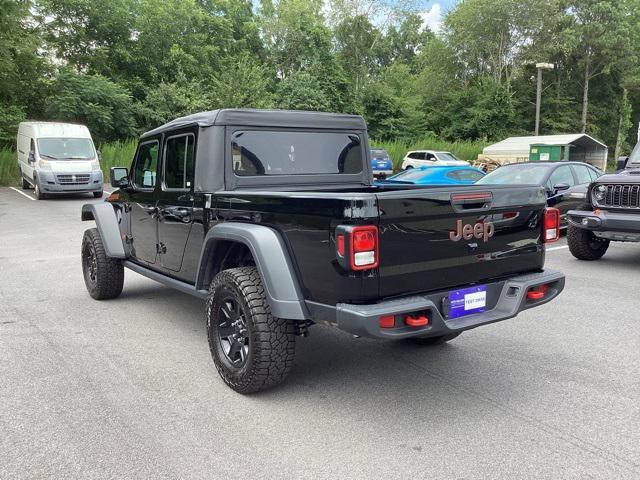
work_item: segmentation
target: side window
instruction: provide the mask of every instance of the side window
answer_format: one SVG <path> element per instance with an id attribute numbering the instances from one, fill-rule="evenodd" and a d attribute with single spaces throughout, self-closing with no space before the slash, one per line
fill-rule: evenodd
<path id="1" fill-rule="evenodd" d="M 463 178 L 461 178 L 461 172 L 457 171 L 451 171 L 446 174 L 446 176 L 449 178 L 456 180 L 463 180 Z"/>
<path id="2" fill-rule="evenodd" d="M 437 160 L 434 154 L 429 153 L 427 154 L 426 155 L 426 160 L 431 161 L 435 161 Z"/>
<path id="3" fill-rule="evenodd" d="M 577 184 L 583 184 L 590 183 L 591 181 L 590 169 L 588 167 L 579 165 L 575 165 L 573 166 L 576 176 L 577 180 Z"/>
<path id="4" fill-rule="evenodd" d="M 551 175 L 548 184 L 549 190 L 553 190 L 553 186 L 560 183 L 564 183 L 574 187 L 575 183 L 571 169 L 569 165 L 564 165 L 555 169 Z"/>
<path id="5" fill-rule="evenodd" d="M 419 154 L 416 152 L 412 152 L 414 153 L 411 153 L 407 156 L 411 159 L 420 159 Z"/>
<path id="6" fill-rule="evenodd" d="M 588 168 L 589 173 L 591 177 L 592 181 L 594 181 L 601 176 L 601 173 L 598 171 L 594 169 L 590 168 Z"/>
<path id="7" fill-rule="evenodd" d="M 193 186 L 194 166 L 194 135 L 188 134 L 168 138 L 165 144 L 164 154 L 165 158 L 164 167 L 164 188 L 171 189 L 189 189 Z"/>
<path id="8" fill-rule="evenodd" d="M 141 188 L 154 188 L 156 184 L 159 145 L 158 141 L 152 141 L 139 145 L 134 167 L 134 186 Z"/>
<path id="9" fill-rule="evenodd" d="M 476 182 L 477 181 L 481 178 L 485 177 L 484 176 L 483 174 L 477 171 L 469 169 L 465 170 L 458 170 L 457 173 L 457 177 L 459 180 Z"/>

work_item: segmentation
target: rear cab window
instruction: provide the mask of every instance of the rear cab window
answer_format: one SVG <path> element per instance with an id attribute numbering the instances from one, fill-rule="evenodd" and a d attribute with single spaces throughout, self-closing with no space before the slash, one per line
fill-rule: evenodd
<path id="1" fill-rule="evenodd" d="M 298 175 L 328 175 L 359 174 L 363 171 L 364 147 L 361 137 L 354 133 L 328 132 L 240 130 L 234 132 L 231 138 L 232 164 L 234 174 L 239 177 Z"/>

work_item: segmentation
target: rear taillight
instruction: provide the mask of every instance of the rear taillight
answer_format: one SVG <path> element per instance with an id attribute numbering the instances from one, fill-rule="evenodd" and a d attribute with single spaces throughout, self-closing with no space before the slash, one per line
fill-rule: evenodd
<path id="1" fill-rule="evenodd" d="M 379 263 L 378 230 L 376 226 L 368 225 L 362 226 L 339 226 L 336 231 L 336 258 L 343 268 L 357 271 L 377 268 Z"/>
<path id="2" fill-rule="evenodd" d="M 560 213 L 558 209 L 554 208 L 546 208 L 544 212 L 543 227 L 543 243 L 551 243 L 557 241 L 560 237 Z"/>

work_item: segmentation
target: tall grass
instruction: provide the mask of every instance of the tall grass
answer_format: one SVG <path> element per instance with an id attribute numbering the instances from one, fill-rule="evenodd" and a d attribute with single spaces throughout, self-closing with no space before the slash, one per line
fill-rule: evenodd
<path id="1" fill-rule="evenodd" d="M 488 143 L 479 141 L 466 141 L 446 142 L 433 137 L 426 137 L 413 141 L 398 140 L 383 142 L 372 140 L 371 145 L 385 149 L 390 155 L 394 163 L 394 168 L 398 170 L 407 151 L 418 149 L 427 149 L 445 151 L 450 151 L 460 158 L 466 160 L 475 160 L 477 156 Z M 130 166 L 136 149 L 137 141 L 133 139 L 102 144 L 98 148 L 102 154 L 101 167 L 103 171 L 105 180 L 108 182 L 110 168 L 116 166 Z M 16 151 L 8 149 L 0 149 L 0 185 L 5 186 L 10 185 L 14 186 L 19 184 L 20 177 L 17 162 Z"/>
<path id="2" fill-rule="evenodd" d="M 0 149 L 0 185 L 5 186 L 17 186 L 20 179 L 19 169 L 17 163 L 17 154 L 15 150 L 7 149 Z"/>
<path id="3" fill-rule="evenodd" d="M 103 172 L 105 180 L 108 182 L 110 168 L 119 166 L 130 167 L 134 156 L 137 144 L 137 140 L 131 139 L 129 140 L 113 142 L 100 145 L 99 149 L 102 157 L 101 162 L 101 168 Z"/>
<path id="4" fill-rule="evenodd" d="M 403 159 L 407 152 L 411 150 L 418 150 L 422 149 L 451 152 L 459 158 L 468 161 L 476 160 L 483 148 L 490 144 L 489 142 L 479 141 L 459 141 L 449 142 L 441 140 L 431 136 L 427 136 L 419 139 L 410 141 L 400 140 L 388 141 L 386 142 L 371 140 L 369 145 L 385 149 L 389 154 L 394 164 L 394 169 L 399 170 Z"/>

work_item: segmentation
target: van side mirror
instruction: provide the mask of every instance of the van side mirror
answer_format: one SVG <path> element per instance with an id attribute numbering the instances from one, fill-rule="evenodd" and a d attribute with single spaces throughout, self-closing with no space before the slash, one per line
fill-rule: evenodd
<path id="1" fill-rule="evenodd" d="M 129 178 L 129 173 L 127 167 L 112 167 L 110 170 L 110 178 L 111 186 L 115 188 L 125 188 L 130 185 Z"/>
<path id="2" fill-rule="evenodd" d="M 28 155 L 28 163 L 32 163 L 31 164 L 35 163 L 35 155 L 33 151 L 30 151 Z"/>
<path id="3" fill-rule="evenodd" d="M 567 183 L 558 183 L 553 186 L 553 188 L 555 193 L 568 190 L 570 187 L 571 186 Z"/>
<path id="4" fill-rule="evenodd" d="M 616 171 L 618 172 L 625 169 L 627 165 L 629 157 L 627 156 L 618 157 L 616 161 Z"/>

